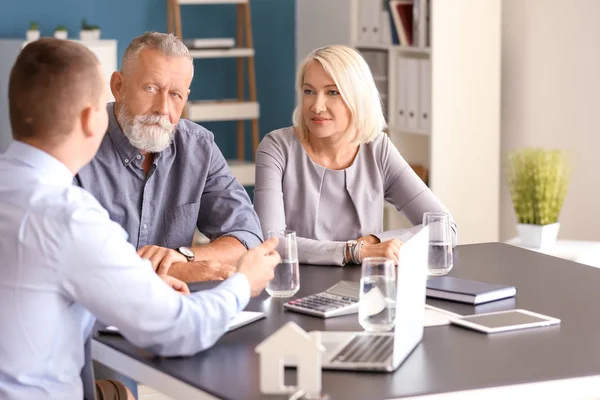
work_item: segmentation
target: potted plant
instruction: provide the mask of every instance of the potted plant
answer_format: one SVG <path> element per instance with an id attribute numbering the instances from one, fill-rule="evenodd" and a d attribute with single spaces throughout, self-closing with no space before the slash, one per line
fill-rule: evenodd
<path id="1" fill-rule="evenodd" d="M 58 25 L 60 26 L 57 26 L 54 32 L 54 37 L 58 39 L 67 39 L 68 37 L 68 32 L 67 28 L 63 25 Z"/>
<path id="2" fill-rule="evenodd" d="M 513 204 L 518 222 L 517 229 L 521 246 L 542 249 L 552 247 L 555 243 L 560 226 L 558 219 L 566 194 L 570 178 L 570 167 L 567 151 L 554 149 L 525 148 L 515 150 L 509 153 L 508 160 L 508 179 Z"/>
<path id="3" fill-rule="evenodd" d="M 83 19 L 82 21 L 80 33 L 80 39 L 83 40 L 99 40 L 100 38 L 100 30 L 99 26 L 95 25 L 91 25 L 87 23 L 86 19 Z"/>
<path id="4" fill-rule="evenodd" d="M 39 39 L 40 38 L 40 34 L 38 22 L 32 21 L 31 20 L 29 28 L 26 32 L 26 40 L 29 41 L 34 41 Z"/>

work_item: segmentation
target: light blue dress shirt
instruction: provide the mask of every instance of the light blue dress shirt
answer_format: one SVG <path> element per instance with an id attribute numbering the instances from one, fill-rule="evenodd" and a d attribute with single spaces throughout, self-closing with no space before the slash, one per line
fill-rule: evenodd
<path id="1" fill-rule="evenodd" d="M 72 185 L 73 176 L 66 166 L 45 152 L 20 142 L 13 142 L 0 160 L 0 399 L 82 399 L 83 395 L 80 374 L 85 361 L 84 343 L 89 335 L 96 317 L 108 324 L 117 326 L 125 337 L 134 344 L 161 355 L 190 355 L 209 347 L 227 330 L 228 322 L 247 305 L 251 292 L 246 277 L 238 273 L 214 289 L 185 296 L 176 293 L 155 274 L 149 262 L 138 257 L 133 246 L 128 242 L 124 231 L 87 191 Z"/>

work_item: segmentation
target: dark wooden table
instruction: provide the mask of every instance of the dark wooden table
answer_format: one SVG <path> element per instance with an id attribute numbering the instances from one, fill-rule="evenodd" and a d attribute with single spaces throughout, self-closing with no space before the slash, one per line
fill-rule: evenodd
<path id="1" fill-rule="evenodd" d="M 329 394 L 331 399 L 387 399 L 488 388 L 484 393 L 489 399 L 500 386 L 539 383 L 543 384 L 516 387 L 521 394 L 525 390 L 554 391 L 556 387 L 565 388 L 569 394 L 578 395 L 593 386 L 600 393 L 600 270 L 580 264 L 500 243 L 458 246 L 455 253 L 455 268 L 449 275 L 492 283 L 516 285 L 518 292 L 516 298 L 474 307 L 450 302 L 428 300 L 429 304 L 462 314 L 480 313 L 505 309 L 523 308 L 562 319 L 561 326 L 487 335 L 452 326 L 426 327 L 423 341 L 395 373 L 376 373 L 323 371 L 323 392 Z M 362 330 L 355 315 L 324 319 L 286 311 L 281 307 L 285 300 L 271 298 L 265 293 L 251 302 L 246 310 L 267 312 L 267 318 L 226 334 L 211 349 L 189 358 L 160 358 L 134 347 L 123 338 L 106 336 L 95 337 L 94 358 L 174 398 L 271 399 L 288 398 L 281 396 L 263 396 L 259 390 L 259 360 L 254 347 L 288 321 L 293 321 L 306 330 L 330 330 L 343 331 Z M 342 279 L 359 281 L 360 267 L 300 266 L 301 287 L 297 298 L 324 290 Z M 286 381 L 294 382 L 294 369 L 286 371 Z M 595 385 L 590 386 L 590 379 L 575 379 L 590 376 Z M 207 284 L 191 285 L 197 290 Z"/>

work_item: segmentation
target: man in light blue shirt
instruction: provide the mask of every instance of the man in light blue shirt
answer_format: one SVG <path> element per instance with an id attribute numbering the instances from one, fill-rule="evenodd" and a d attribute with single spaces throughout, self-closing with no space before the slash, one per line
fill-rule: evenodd
<path id="1" fill-rule="evenodd" d="M 121 333 L 134 344 L 161 355 L 190 355 L 209 347 L 226 331 L 229 321 L 247 305 L 250 296 L 259 294 L 271 278 L 280 257 L 273 251 L 276 241 L 268 241 L 243 255 L 237 266 L 238 272 L 215 289 L 184 296 L 172 289 L 189 293 L 184 283 L 168 276 L 158 277 L 149 261 L 141 259 L 127 239 L 124 231 L 87 191 L 72 185 L 73 177 L 95 154 L 107 128 L 106 85 L 98 61 L 88 49 L 76 43 L 47 38 L 28 44 L 16 60 L 9 81 L 9 109 L 14 141 L 0 160 L 0 319 L 0 399 L 90 399 L 94 397 L 92 382 L 81 378 L 90 361 L 84 345 L 88 339 L 96 317 L 109 324 L 119 327 Z"/>

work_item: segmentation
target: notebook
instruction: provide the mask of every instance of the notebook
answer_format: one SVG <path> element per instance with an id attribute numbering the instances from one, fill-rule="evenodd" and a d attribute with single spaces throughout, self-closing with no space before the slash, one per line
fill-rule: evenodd
<path id="1" fill-rule="evenodd" d="M 451 277 L 449 276 L 430 278 L 427 282 L 427 288 L 426 293 L 428 297 L 454 301 L 476 305 L 501 299 L 512 297 L 516 295 L 516 288 L 512 286 L 493 284 Z"/>
<path id="2" fill-rule="evenodd" d="M 230 322 L 228 327 L 228 331 L 231 331 L 251 323 L 255 321 L 263 318 L 266 316 L 264 312 L 242 311 Z"/>
<path id="3" fill-rule="evenodd" d="M 234 330 L 258 320 L 263 318 L 266 316 L 264 312 L 242 311 L 232 320 L 230 322 L 228 326 L 228 332 Z M 107 326 L 97 331 L 102 334 L 120 335 L 118 328 L 114 326 Z"/>

